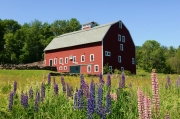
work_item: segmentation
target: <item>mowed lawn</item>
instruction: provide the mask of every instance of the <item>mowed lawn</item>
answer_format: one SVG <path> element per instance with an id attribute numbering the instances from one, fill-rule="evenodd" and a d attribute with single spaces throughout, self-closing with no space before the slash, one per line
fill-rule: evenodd
<path id="1" fill-rule="evenodd" d="M 13 90 L 13 82 L 16 81 L 17 83 L 17 91 L 20 95 L 21 91 L 28 92 L 28 91 L 30 87 L 31 86 L 35 88 L 40 86 L 42 82 L 47 83 L 47 79 L 48 73 L 52 72 L 51 71 L 41 70 L 0 70 L 0 109 L 3 108 L 8 108 L 9 93 Z M 180 93 L 179 89 L 176 88 L 176 80 L 177 80 L 179 76 L 174 74 L 173 75 L 169 75 L 171 80 L 172 88 L 170 89 L 166 89 L 165 86 L 167 79 L 168 74 L 157 74 L 160 89 L 161 113 L 166 113 L 167 109 L 171 115 L 176 114 L 176 116 L 174 117 L 180 116 Z M 133 93 L 134 93 L 134 103 L 137 103 L 137 89 L 139 85 L 145 94 L 146 93 L 151 97 L 152 93 L 151 92 L 151 73 L 143 72 L 145 71 L 138 70 L 137 75 L 127 76 L 126 74 L 126 81 L 125 85 L 129 88 L 125 88 Z M 80 77 L 78 76 L 67 76 L 63 78 L 65 79 L 65 81 L 75 89 L 77 86 L 79 89 L 80 81 Z M 112 88 L 112 92 L 115 92 L 118 87 L 119 82 L 121 75 L 117 75 L 117 74 L 111 76 Z M 98 77 L 88 77 L 84 74 L 85 80 L 86 82 L 90 83 L 92 79 L 96 82 L 98 82 Z M 55 80 L 59 85 L 60 83 L 60 76 L 50 78 L 52 82 L 55 78 Z M 106 75 L 103 76 L 105 81 L 106 82 L 107 77 Z"/>

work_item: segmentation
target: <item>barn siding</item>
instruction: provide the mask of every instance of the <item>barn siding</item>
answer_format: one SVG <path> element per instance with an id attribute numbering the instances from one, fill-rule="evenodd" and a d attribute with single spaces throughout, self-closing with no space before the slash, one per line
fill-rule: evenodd
<path id="1" fill-rule="evenodd" d="M 135 46 L 129 32 L 128 31 L 124 25 L 122 23 L 122 29 L 119 28 L 119 23 L 115 23 L 117 24 L 112 25 L 105 37 L 103 41 L 103 57 L 104 55 L 103 61 L 103 65 L 107 64 L 107 62 L 110 67 L 111 65 L 113 69 L 118 68 L 116 69 L 120 69 L 120 67 L 124 67 L 125 70 L 128 70 L 132 72 L 130 73 L 136 74 L 136 65 L 134 64 L 132 64 L 132 58 L 135 58 Z M 118 41 L 118 34 L 125 36 L 125 43 Z M 109 51 L 111 52 L 111 56 L 110 57 L 106 56 L 105 55 L 105 51 Z M 119 54 L 122 58 L 122 62 L 120 63 L 118 63 L 118 56 Z M 120 44 L 123 44 L 123 51 L 120 51 Z"/>
<path id="2" fill-rule="evenodd" d="M 91 73 L 87 73 L 89 74 L 100 74 L 98 73 L 102 72 L 102 44 L 101 42 L 97 42 L 97 43 L 86 44 L 82 45 L 59 49 L 48 51 L 45 52 L 46 65 L 49 66 L 49 60 L 52 59 L 57 58 L 57 64 L 53 64 L 53 66 L 56 66 L 58 70 L 58 72 L 69 72 L 70 68 L 70 66 L 77 65 L 82 65 L 80 70 L 82 74 L 83 73 L 86 74 L 87 72 L 87 64 L 90 64 L 91 66 Z M 76 56 L 76 62 L 78 62 L 78 64 L 74 64 L 69 58 L 70 55 L 75 56 Z M 99 65 L 99 72 L 94 72 L 94 65 Z M 90 62 L 90 54 L 94 54 L 94 61 L 92 62 Z M 81 62 L 81 55 L 85 55 L 85 62 Z M 63 58 L 63 64 L 59 64 L 59 59 L 62 58 Z M 68 57 L 68 64 L 65 64 L 65 57 Z M 59 68 L 61 65 L 63 68 L 61 71 Z M 64 70 L 64 66 L 67 66 L 67 70 Z"/>

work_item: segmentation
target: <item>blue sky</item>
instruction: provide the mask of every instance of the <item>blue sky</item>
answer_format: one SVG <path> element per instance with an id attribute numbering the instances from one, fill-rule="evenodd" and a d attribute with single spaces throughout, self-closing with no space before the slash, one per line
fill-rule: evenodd
<path id="1" fill-rule="evenodd" d="M 12 19 L 18 21 L 18 23 L 22 24 L 26 22 L 28 23 L 36 19 L 45 22 L 51 23 L 56 20 L 68 20 L 72 18 L 76 18 L 82 24 L 92 21 L 99 23 L 100 25 L 119 20 L 122 20 L 123 22 L 129 30 L 136 46 L 140 46 L 147 40 L 156 40 L 162 45 L 169 47 L 169 46 L 173 46 L 177 48 L 180 44 L 180 0 L 0 0 L 0 19 Z"/>

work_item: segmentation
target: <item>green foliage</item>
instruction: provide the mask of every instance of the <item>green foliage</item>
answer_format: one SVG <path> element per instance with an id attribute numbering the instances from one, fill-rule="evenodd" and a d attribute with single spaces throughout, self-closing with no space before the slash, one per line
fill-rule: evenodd
<path id="1" fill-rule="evenodd" d="M 2 93 L 6 93 L 10 91 L 12 87 L 10 86 L 12 85 L 6 85 L 2 87 L 1 86 L 1 91 Z"/>
<path id="2" fill-rule="evenodd" d="M 112 72 L 109 67 L 108 64 L 105 64 L 104 68 L 103 66 L 103 74 L 105 74 L 112 73 Z"/>
<path id="3" fill-rule="evenodd" d="M 120 74 L 121 73 L 120 70 L 116 69 L 114 69 L 114 74 Z"/>

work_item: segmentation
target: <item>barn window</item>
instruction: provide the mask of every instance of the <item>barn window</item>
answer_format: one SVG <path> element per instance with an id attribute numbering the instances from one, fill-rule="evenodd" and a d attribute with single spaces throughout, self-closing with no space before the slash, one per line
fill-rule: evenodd
<path id="1" fill-rule="evenodd" d="M 118 56 L 118 62 L 121 63 L 121 56 Z"/>
<path id="2" fill-rule="evenodd" d="M 111 56 L 111 52 L 107 51 L 105 51 L 105 56 Z"/>
<path id="3" fill-rule="evenodd" d="M 132 64 L 135 64 L 135 60 L 136 59 L 132 58 Z"/>
<path id="4" fill-rule="evenodd" d="M 94 65 L 94 72 L 99 72 L 99 65 Z"/>
<path id="5" fill-rule="evenodd" d="M 121 67 L 121 71 L 124 71 L 124 67 Z"/>
<path id="6" fill-rule="evenodd" d="M 63 58 L 60 58 L 59 63 L 59 64 L 63 64 Z"/>
<path id="7" fill-rule="evenodd" d="M 81 62 L 85 62 L 85 56 L 83 55 L 81 55 Z"/>
<path id="8" fill-rule="evenodd" d="M 91 65 L 88 65 L 87 68 L 87 72 L 91 72 Z"/>
<path id="9" fill-rule="evenodd" d="M 125 42 L 125 36 L 122 36 L 122 42 L 126 43 Z"/>
<path id="10" fill-rule="evenodd" d="M 65 64 L 68 64 L 68 57 L 65 57 Z"/>
<path id="11" fill-rule="evenodd" d="M 54 64 L 57 64 L 57 58 L 54 58 Z"/>
<path id="12" fill-rule="evenodd" d="M 62 70 L 62 66 L 61 67 L 60 65 L 59 70 Z"/>
<path id="13" fill-rule="evenodd" d="M 110 71 L 112 71 L 112 66 L 109 66 Z"/>
<path id="14" fill-rule="evenodd" d="M 122 22 L 119 22 L 119 28 L 122 29 Z"/>
<path id="15" fill-rule="evenodd" d="M 121 41 L 121 36 L 122 35 L 118 34 L 118 41 L 122 42 Z"/>
<path id="16" fill-rule="evenodd" d="M 90 61 L 94 61 L 94 54 L 90 54 Z"/>
<path id="17" fill-rule="evenodd" d="M 64 66 L 64 70 L 67 70 L 67 66 Z"/>
<path id="18" fill-rule="evenodd" d="M 77 62 L 76 61 L 76 56 L 73 56 L 73 63 Z"/>
<path id="19" fill-rule="evenodd" d="M 123 44 L 120 44 L 120 50 L 123 51 L 124 49 L 123 48 Z"/>

